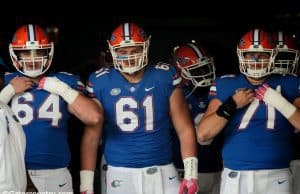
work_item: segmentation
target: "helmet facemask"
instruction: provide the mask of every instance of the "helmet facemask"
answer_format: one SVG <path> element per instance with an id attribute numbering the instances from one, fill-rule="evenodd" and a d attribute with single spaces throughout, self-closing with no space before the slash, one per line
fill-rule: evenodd
<path id="1" fill-rule="evenodd" d="M 35 78 L 45 73 L 49 68 L 51 64 L 53 56 L 54 48 L 54 47 L 53 43 L 49 44 L 39 45 L 37 44 L 39 43 L 33 44 L 29 46 L 14 46 L 10 45 L 9 48 L 10 55 L 14 65 L 17 70 L 21 73 L 29 77 Z"/>
<path id="2" fill-rule="evenodd" d="M 273 49 L 263 49 L 259 52 L 258 49 L 251 51 L 251 49 L 237 49 L 238 56 L 240 65 L 240 72 L 246 75 L 247 76 L 254 78 L 261 78 L 266 76 L 272 73 L 273 69 L 274 61 L 274 59 L 276 55 Z M 251 59 L 247 59 L 246 60 L 245 55 L 249 53 L 261 53 L 262 55 L 266 54 L 270 57 L 266 58 L 262 58 L 264 59 L 254 57 Z"/>
<path id="3" fill-rule="evenodd" d="M 297 70 L 299 57 L 299 53 L 297 50 L 291 49 L 284 49 L 278 48 L 277 50 L 277 54 L 275 58 L 273 73 L 285 75 L 288 74 L 292 74 L 296 75 L 297 74 Z"/>
<path id="4" fill-rule="evenodd" d="M 148 62 L 148 58 L 149 38 L 147 41 L 139 43 L 134 42 L 136 43 L 130 42 L 126 43 L 126 40 L 125 42 L 119 45 L 113 46 L 109 45 L 109 46 L 112 56 L 114 67 L 118 70 L 125 73 L 132 74 L 140 70 L 146 66 Z M 135 46 L 137 50 L 140 50 L 140 52 L 132 52 L 135 54 L 130 54 L 119 52 L 121 48 L 127 48 L 131 46 L 134 50 Z"/>
<path id="5" fill-rule="evenodd" d="M 202 58 L 197 60 L 196 63 L 188 66 L 183 67 L 178 64 L 178 66 L 181 70 L 181 76 L 186 79 L 191 81 L 194 86 L 197 87 L 206 87 L 210 86 L 215 78 L 215 67 L 213 62 L 213 58 L 204 57 Z"/>

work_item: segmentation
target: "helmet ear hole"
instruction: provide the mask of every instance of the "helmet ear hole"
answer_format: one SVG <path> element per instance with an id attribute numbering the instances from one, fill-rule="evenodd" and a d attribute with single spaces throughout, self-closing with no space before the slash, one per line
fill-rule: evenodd
<path id="1" fill-rule="evenodd" d="M 53 56 L 54 50 L 54 46 L 52 42 L 50 42 L 43 29 L 39 25 L 27 24 L 29 25 L 24 25 L 17 29 L 11 42 L 9 45 L 9 51 L 13 64 L 17 71 L 29 77 L 37 77 L 45 73 L 49 68 L 51 64 Z"/>

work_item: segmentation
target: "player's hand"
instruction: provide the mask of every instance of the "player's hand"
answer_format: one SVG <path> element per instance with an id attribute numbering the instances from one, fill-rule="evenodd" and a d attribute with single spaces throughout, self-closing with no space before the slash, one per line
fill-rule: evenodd
<path id="1" fill-rule="evenodd" d="M 270 90 L 270 91 L 274 89 L 270 88 L 268 84 L 264 84 L 255 90 L 256 94 L 256 95 L 255 97 L 260 100 L 263 100 L 265 96 L 268 89 Z M 266 100 L 268 97 L 270 96 L 266 96 Z"/>
<path id="2" fill-rule="evenodd" d="M 263 84 L 263 85 L 256 89 L 256 98 L 263 101 L 267 104 L 272 105 L 270 106 L 276 107 L 276 105 L 281 98 L 283 98 L 279 91 L 277 91 L 272 88 L 267 84 Z"/>
<path id="3" fill-rule="evenodd" d="M 237 106 L 237 108 L 241 108 L 247 105 L 253 101 L 255 96 L 255 92 L 251 89 L 245 88 L 241 88 L 237 90 L 236 90 L 234 95 L 232 97 L 235 102 Z"/>
<path id="4" fill-rule="evenodd" d="M 13 86 L 15 94 L 21 93 L 27 90 L 28 89 L 32 88 L 34 85 L 34 83 L 30 78 L 22 76 L 23 77 L 17 76 L 13 78 L 10 82 L 11 85 Z"/>
<path id="5" fill-rule="evenodd" d="M 199 189 L 198 185 L 198 181 L 197 179 L 193 179 L 187 180 L 188 179 L 183 179 L 183 180 L 180 187 L 179 192 L 179 194 L 195 194 L 197 193 Z"/>
<path id="6" fill-rule="evenodd" d="M 267 84 L 263 84 L 263 85 L 256 89 L 256 98 L 263 101 L 267 104 L 274 107 L 277 110 L 285 117 L 288 118 L 296 111 L 296 107 L 282 96 L 280 92 L 275 90 L 272 88 Z"/>
<path id="7" fill-rule="evenodd" d="M 58 79 L 59 78 L 53 77 L 43 77 L 39 82 L 38 89 L 43 89 L 51 93 L 53 93 L 59 95 L 63 92 L 61 90 L 67 87 L 69 87 L 68 85 Z"/>

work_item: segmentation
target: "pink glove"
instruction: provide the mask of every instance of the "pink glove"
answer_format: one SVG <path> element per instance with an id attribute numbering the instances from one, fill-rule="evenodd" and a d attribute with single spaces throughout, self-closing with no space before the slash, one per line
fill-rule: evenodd
<path id="1" fill-rule="evenodd" d="M 294 113 L 297 109 L 295 106 L 281 95 L 280 91 L 276 90 L 275 90 L 272 88 L 267 84 L 263 84 L 263 85 L 256 89 L 256 98 L 263 101 L 268 105 L 272 106 L 273 107 L 282 114 L 285 118 L 289 119 Z"/>
<path id="2" fill-rule="evenodd" d="M 56 94 L 62 97 L 68 104 L 72 104 L 78 96 L 79 92 L 73 89 L 67 84 L 55 77 L 43 77 L 39 82 L 38 89 L 42 89 L 49 92 L 49 93 Z"/>
<path id="3" fill-rule="evenodd" d="M 255 88 L 256 96 L 255 97 L 260 100 L 264 100 L 263 99 L 267 90 L 270 86 L 267 84 L 263 84 L 263 85 L 256 89 Z"/>
<path id="4" fill-rule="evenodd" d="M 195 194 L 197 193 L 199 189 L 198 185 L 198 181 L 199 180 L 191 178 L 193 179 L 187 180 L 188 179 L 183 179 L 183 180 L 180 187 L 179 192 L 179 194 Z"/>
<path id="5" fill-rule="evenodd" d="M 38 84 L 38 89 L 43 89 L 44 83 L 45 85 L 46 77 L 45 76 L 41 78 Z"/>
<path id="6" fill-rule="evenodd" d="M 84 191 L 81 191 L 80 194 L 94 194 L 94 191 L 92 190 L 88 190 Z"/>

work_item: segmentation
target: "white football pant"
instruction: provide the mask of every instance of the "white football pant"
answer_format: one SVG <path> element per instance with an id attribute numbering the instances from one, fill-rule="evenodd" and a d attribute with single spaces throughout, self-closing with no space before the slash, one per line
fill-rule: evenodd
<path id="1" fill-rule="evenodd" d="M 178 174 L 173 164 L 167 164 L 169 165 L 155 166 L 151 166 L 143 168 L 133 168 L 115 167 L 108 165 L 106 181 L 107 194 L 118 194 L 122 193 L 139 194 L 176 194 L 179 192 L 180 182 L 178 178 Z"/>
<path id="2" fill-rule="evenodd" d="M 29 175 L 33 183 L 40 193 L 41 192 L 57 192 L 55 193 L 64 192 L 73 192 L 72 182 L 72 178 L 70 173 L 68 169 L 66 168 L 58 168 L 60 169 L 34 170 L 28 170 Z"/>
<path id="3" fill-rule="evenodd" d="M 225 168 L 222 173 L 221 180 L 221 190 L 220 194 L 293 194 L 292 189 L 292 176 L 289 168 L 280 169 L 264 170 L 257 170 L 253 171 L 249 170 L 242 171 L 238 171 Z"/>

